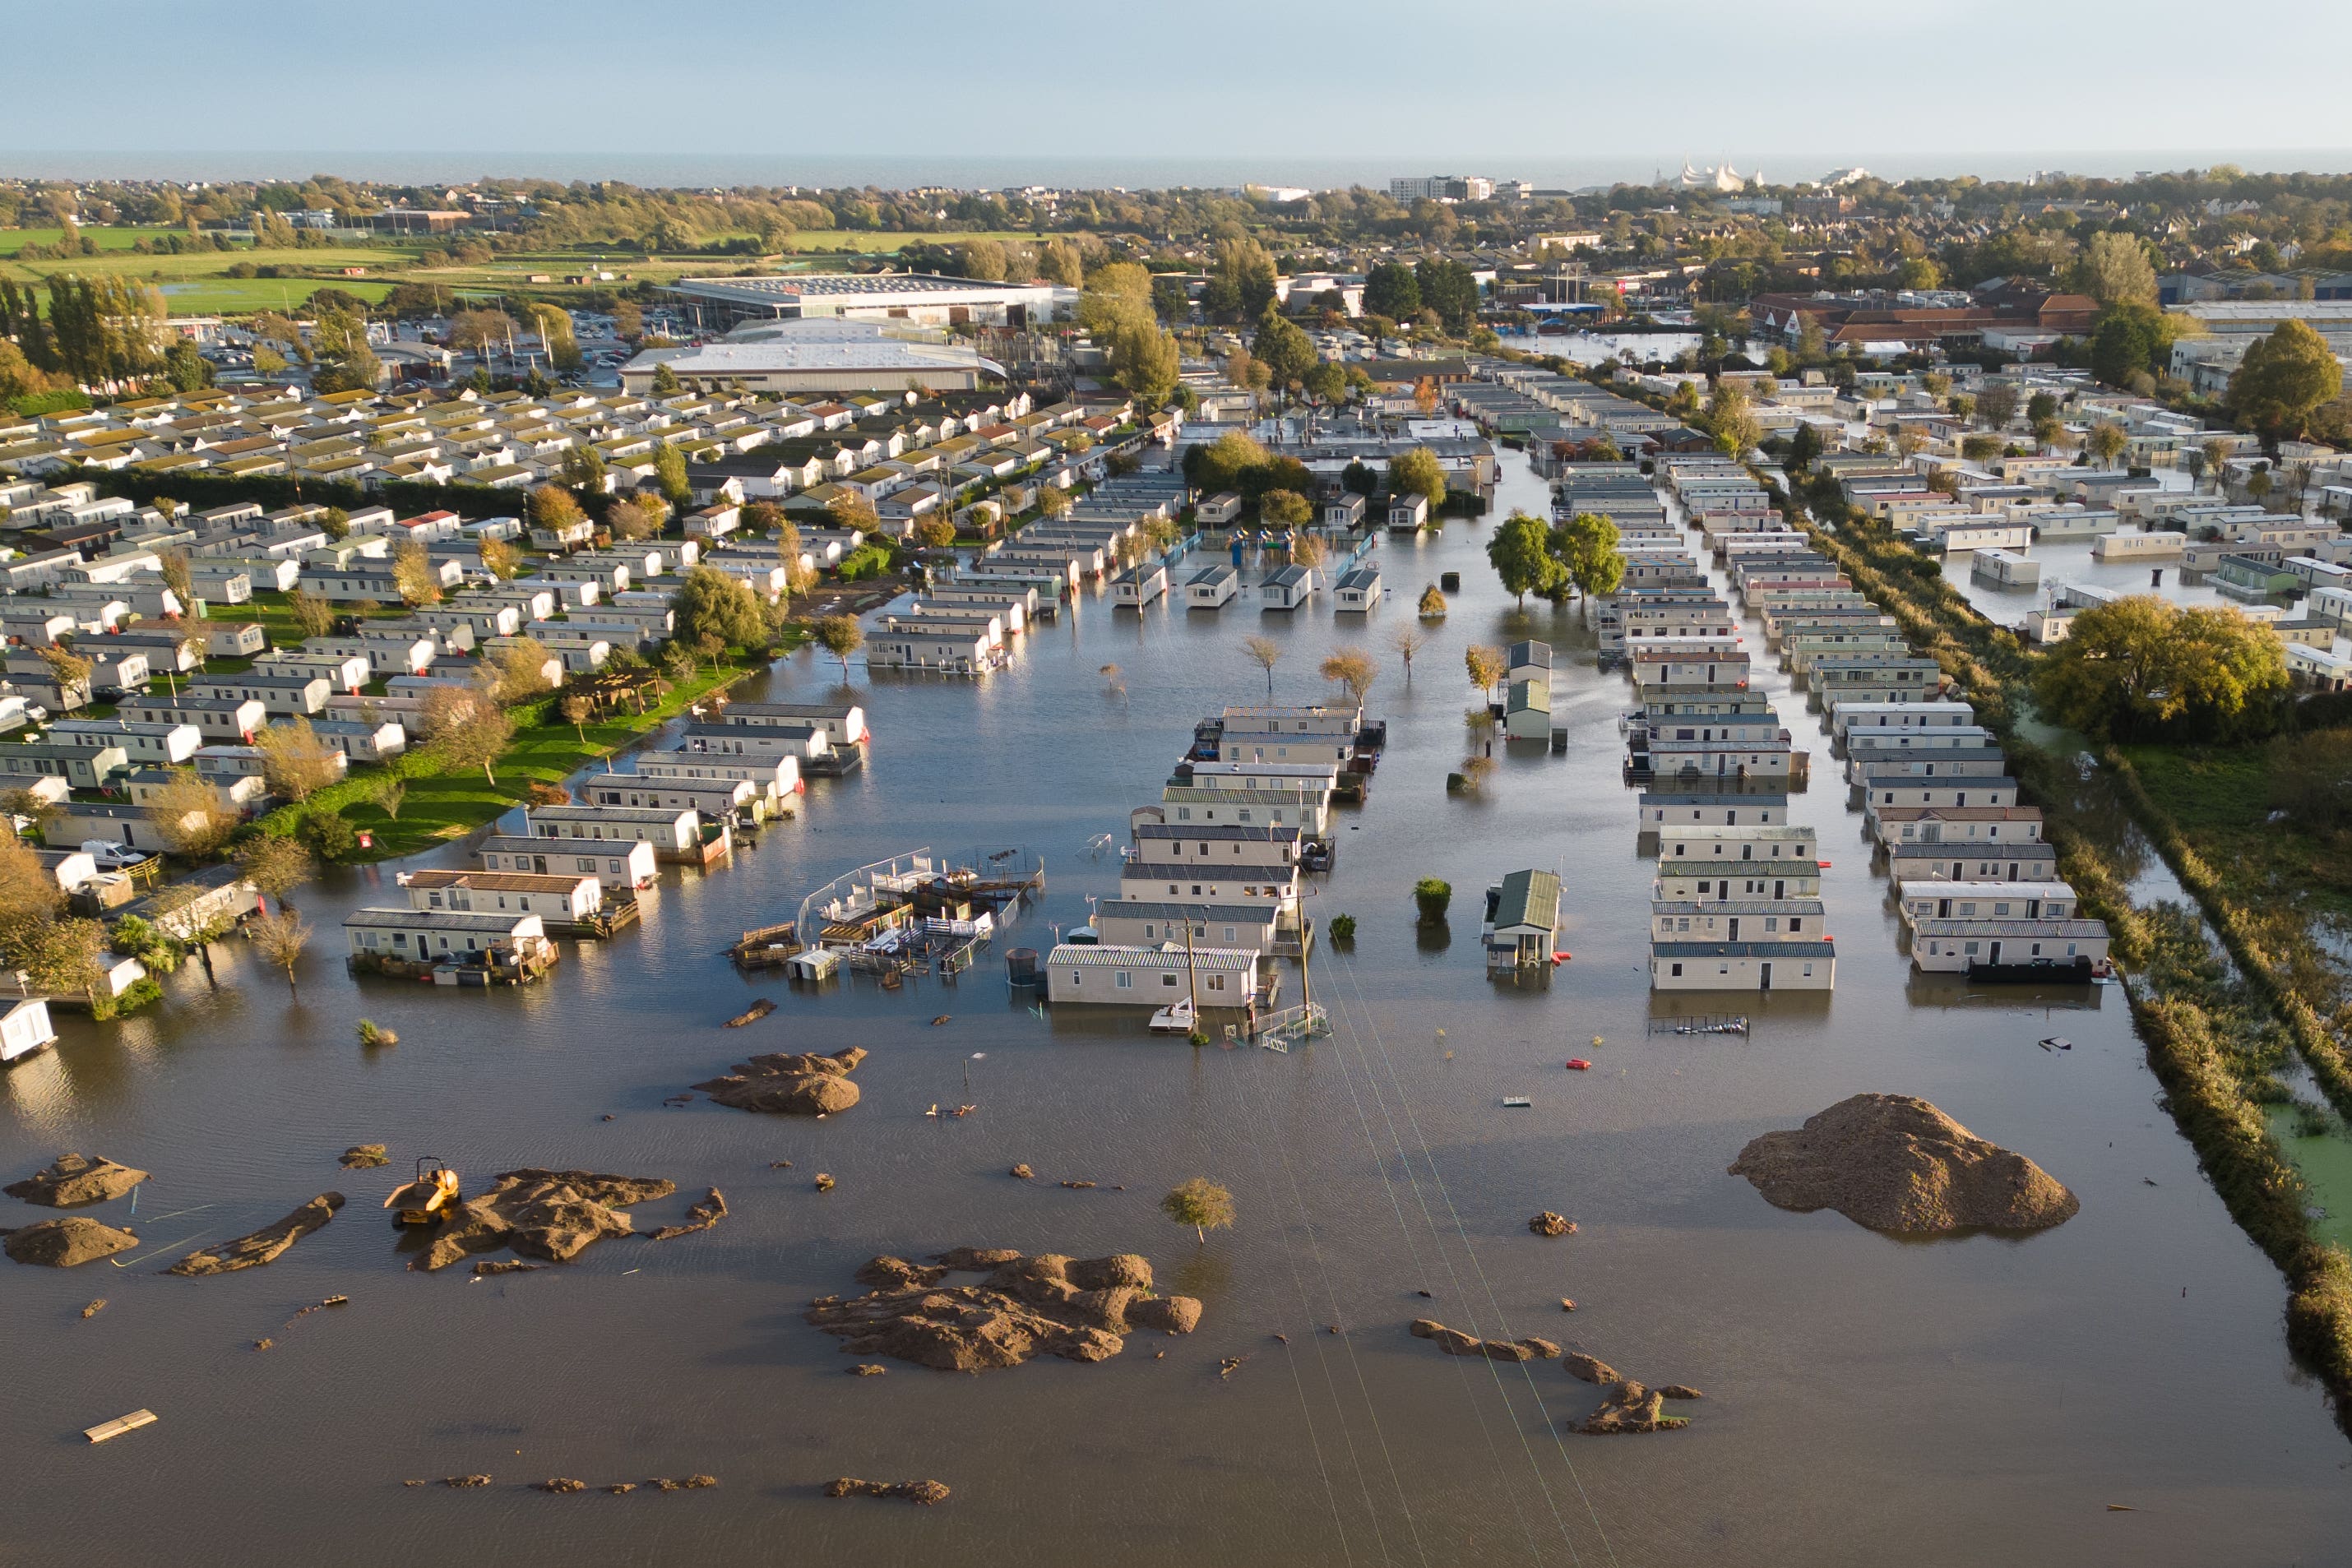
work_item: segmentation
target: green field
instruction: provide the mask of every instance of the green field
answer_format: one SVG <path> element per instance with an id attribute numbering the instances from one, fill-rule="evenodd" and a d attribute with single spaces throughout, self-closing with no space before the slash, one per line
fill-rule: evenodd
<path id="1" fill-rule="evenodd" d="M 587 246 L 556 252 L 508 254 L 484 264 L 418 267 L 417 256 L 426 242 L 409 240 L 375 246 L 310 249 L 254 248 L 179 255 L 139 255 L 129 248 L 142 235 L 151 237 L 171 231 L 115 227 L 82 230 L 104 254 L 64 259 L 15 260 L 25 246 L 55 244 L 63 233 L 56 229 L 0 229 L 0 277 L 31 284 L 54 272 L 142 278 L 162 287 L 173 315 L 234 315 L 298 307 L 319 288 L 331 287 L 377 302 L 399 281 L 432 282 L 473 298 L 526 294 L 564 304 L 639 283 L 667 284 L 683 276 L 777 269 L 824 270 L 828 252 L 851 251 L 868 256 L 892 255 L 917 242 L 950 246 L 979 239 L 1035 244 L 1037 235 L 1012 232 L 914 234 L 804 231 L 790 241 L 793 254 L 778 258 L 692 255 L 648 256 Z M 228 278 L 226 269 L 237 264 L 282 267 L 316 276 L 262 278 Z M 559 281 L 594 267 L 618 274 L 613 282 L 574 286 Z M 366 268 L 363 277 L 332 276 L 346 267 Z"/>

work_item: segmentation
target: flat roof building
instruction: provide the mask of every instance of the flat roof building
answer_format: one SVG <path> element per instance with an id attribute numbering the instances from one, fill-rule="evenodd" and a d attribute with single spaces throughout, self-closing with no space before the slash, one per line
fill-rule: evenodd
<path id="1" fill-rule="evenodd" d="M 912 273 L 871 273 L 688 278 L 669 286 L 667 291 L 678 297 L 699 327 L 722 330 L 750 320 L 823 317 L 902 319 L 934 325 L 973 323 L 1024 325 L 1055 320 L 1075 308 L 1080 290 L 1049 283 L 1015 284 Z"/>

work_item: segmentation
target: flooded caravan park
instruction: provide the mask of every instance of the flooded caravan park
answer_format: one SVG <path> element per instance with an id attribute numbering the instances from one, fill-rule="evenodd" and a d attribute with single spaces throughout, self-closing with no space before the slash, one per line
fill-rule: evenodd
<path id="1" fill-rule="evenodd" d="M 506 1562 L 1127 1562 L 1153 1564 L 2325 1562 L 2352 1527 L 2346 1440 L 2284 1349 L 2278 1277 L 2231 1223 L 2163 1112 L 2117 990 L 1979 990 L 1912 972 L 1845 788 L 1823 767 L 1791 814 L 1820 831 L 1838 989 L 1746 999 L 1748 1037 L 1649 1035 L 1648 890 L 1615 721 L 1631 698 L 1572 607 L 1515 612 L 1483 560 L 1484 526 L 1454 522 L 1441 538 L 1381 547 L 1390 601 L 1370 616 L 1079 602 L 981 681 L 854 674 L 877 737 L 862 771 L 813 782 L 803 813 L 709 873 L 666 870 L 637 927 L 567 950 L 548 983 L 483 993 L 350 979 L 335 924 L 349 907 L 393 901 L 395 864 L 339 873 L 297 896 L 319 931 L 299 995 L 233 944 L 216 993 L 184 969 L 165 1009 L 104 1030 L 69 1021 L 62 1046 L 0 1080 L 0 1169 L 12 1178 L 71 1148 L 149 1169 L 128 1266 L 3 1273 L 12 1377 L 0 1418 L 18 1490 L 0 1535 L 8 1559 L 236 1563 L 492 1553 Z M 1275 638 L 1276 700 L 1321 695 L 1314 666 L 1339 644 L 1374 653 L 1389 748 L 1309 908 L 1359 917 L 1352 952 L 1316 947 L 1311 981 L 1335 1030 L 1288 1054 L 1150 1037 L 1138 1014 L 1036 1009 L 1003 984 L 1003 949 L 1045 946 L 1115 886 L 1129 809 L 1154 799 L 1201 716 L 1266 693 L 1240 640 Z M 904 1365 L 869 1379 L 801 1313 L 877 1252 L 919 1257 L 962 1244 L 1150 1258 L 1163 1288 L 1203 1301 L 1201 1328 L 1088 1366 L 1048 1359 L 971 1378 Z M 2032 1238 L 1893 1241 L 1832 1214 L 1779 1211 L 1724 1169 L 1748 1139 L 1864 1090 L 1919 1094 L 2072 1187 L 2081 1214 Z M 723 950 L 845 870 L 926 844 L 947 855 L 1017 843 L 1044 857 L 1047 891 L 961 979 L 799 989 L 733 970 Z M 377 1206 L 420 1155 L 442 1155 L 475 1184 L 527 1165 L 668 1177 L 679 1194 L 635 1211 L 644 1230 L 717 1185 L 731 1210 L 716 1229 L 660 1243 L 614 1239 L 568 1265 L 494 1279 L 413 1272 Z M 1605 1441 L 1566 1433 L 1598 1397 L 1553 1364 L 1452 1360 L 1404 1331 L 1424 1315 L 1486 1335 L 1546 1335 L 1646 1378 L 1704 1389 L 1687 1431 Z M 1569 748 L 1507 747 L 1483 797 L 1444 793 L 1466 747 L 1462 648 L 1532 634 L 1561 650 L 1552 712 Z M 663 1102 L 754 1051 L 867 1048 L 856 1109 L 815 1122 Z M 1544 981 L 1490 981 L 1478 954 L 1479 891 L 1526 865 L 1561 873 L 1570 960 Z M 350 1207 L 273 1266 L 210 1281 L 163 1278 L 163 1265 L 332 1188 Z M 1201 1244 L 1157 1213 L 1158 1195 L 1197 1174 L 1232 1188 L 1240 1223 Z M 1453 570 L 1465 586 L 1407 678 L 1389 643 L 1423 584 Z M 955 1496 L 937 1510 L 820 1497 L 835 1475 L 943 1479 Z M 548 1497 L 525 1484 L 551 1475 L 609 1481 L 699 1472 L 715 1490 Z M 839 689 L 838 665 L 803 653 L 739 695 L 814 700 Z M 1417 928 L 1410 889 L 1424 874 L 1454 885 L 1451 929 Z M 1799 746 L 1827 752 L 1818 717 L 1759 659 Z M 81 1428 L 143 1406 L 157 1424 L 97 1448 Z M 1541 485 L 1508 457 L 1501 504 L 1541 508 Z M 389 1168 L 341 1172 L 340 1150 L 378 1141 Z M 352 1043 L 362 1014 L 399 1033 L 386 1051 Z M 491 1487 L 407 1489 L 403 1479 L 474 1473 Z M 720 1027 L 763 994 L 778 1010 L 742 1030 Z M 1540 1209 L 1576 1220 L 1573 1237 L 1529 1235 Z"/>

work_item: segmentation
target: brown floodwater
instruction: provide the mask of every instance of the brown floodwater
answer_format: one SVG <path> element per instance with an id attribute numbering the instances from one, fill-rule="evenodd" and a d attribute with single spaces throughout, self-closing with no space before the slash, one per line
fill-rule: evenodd
<path id="1" fill-rule="evenodd" d="M 319 931 L 299 998 L 233 943 L 216 992 L 184 971 L 162 1010 L 105 1029 L 68 1020 L 60 1048 L 0 1079 L 0 1176 L 75 1148 L 146 1167 L 131 1267 L 0 1270 L 7 1337 L 0 1430 L 17 1501 L 0 1514 L 0 1561 L 85 1563 L 490 1561 L 522 1563 L 1005 1563 L 1199 1565 L 2193 1563 L 2341 1561 L 2352 1451 L 2283 1345 L 2281 1281 L 2225 1214 L 2164 1112 L 2117 991 L 1978 990 L 1916 976 L 1818 722 L 1767 664 L 1761 677 L 1822 764 L 1793 815 L 1821 828 L 1840 970 L 1835 996 L 1749 998 L 1749 1038 L 1645 1036 L 1647 886 L 1615 723 L 1630 688 L 1598 671 L 1579 609 L 1514 611 L 1484 566 L 1485 527 L 1455 523 L 1441 541 L 1382 549 L 1391 601 L 1373 616 L 1120 611 L 1090 598 L 982 683 L 854 675 L 877 736 L 863 773 L 813 786 L 803 816 L 709 873 L 666 872 L 641 927 L 568 952 L 548 984 L 488 995 L 350 978 L 336 922 L 352 905 L 397 901 L 393 864 L 338 873 L 299 897 Z M 1028 845 L 1046 857 L 1050 893 L 998 946 L 1045 946 L 1117 878 L 1086 846 L 1157 793 L 1200 716 L 1266 689 L 1238 644 L 1255 631 L 1282 643 L 1276 696 L 1307 700 L 1333 645 L 1373 650 L 1391 747 L 1313 908 L 1360 920 L 1352 955 L 1319 950 L 1313 980 L 1337 1030 L 1292 1054 L 1173 1044 L 1130 1017 L 1036 1012 L 1007 991 L 998 953 L 959 982 L 797 992 L 731 971 L 721 949 L 838 872 L 901 850 Z M 865 1378 L 800 1312 L 876 1252 L 920 1255 L 964 1242 L 1085 1255 L 1137 1249 L 1207 1312 L 1192 1337 L 1137 1337 L 1109 1363 Z M 2046 1234 L 1901 1243 L 1829 1214 L 1782 1213 L 1724 1169 L 1747 1140 L 1864 1090 L 1924 1094 L 1980 1134 L 2032 1156 L 2082 1197 L 2080 1216 Z M 600 1243 L 572 1265 L 481 1281 L 411 1272 L 377 1206 L 415 1156 L 445 1155 L 474 1183 L 527 1164 L 667 1176 L 680 1193 L 636 1212 L 649 1229 L 715 1183 L 734 1212 L 712 1233 Z M 1444 794 L 1465 749 L 1463 646 L 1530 633 L 1556 642 L 1569 753 L 1509 749 L 1485 799 Z M 1643 1379 L 1704 1388 L 1685 1432 L 1605 1440 L 1565 1433 L 1597 1400 L 1553 1362 L 1514 1367 L 1448 1359 L 1404 1330 L 1423 1314 L 1479 1333 L 1561 1338 Z M 661 1102 L 751 1051 L 869 1047 L 856 1110 L 815 1123 Z M 1476 946 L 1481 889 L 1528 864 L 1562 873 L 1572 961 L 1544 983 L 1490 983 Z M 165 1278 L 163 1265 L 332 1188 L 351 1206 L 272 1267 L 215 1279 Z M 1157 1196 L 1194 1174 L 1233 1188 L 1240 1223 L 1202 1244 L 1158 1215 Z M 1466 585 L 1408 681 L 1388 642 L 1442 569 Z M 842 1474 L 949 1482 L 944 1508 L 819 1497 Z M 698 1472 L 717 1490 L 548 1497 L 523 1483 L 560 1475 L 596 1483 Z M 838 689 L 838 666 L 803 653 L 778 665 L 768 689 L 812 698 Z M 1455 887 L 1450 933 L 1418 933 L 1409 890 L 1425 873 Z M 159 1423 L 95 1448 L 80 1429 L 144 1406 Z M 382 1141 L 391 1169 L 340 1172 L 346 1145 Z M 399 1031 L 397 1048 L 363 1053 L 352 1037 L 362 1014 Z M 1541 506 L 1542 486 L 1511 458 L 1503 501 Z M 404 1479 L 492 1474 L 482 1490 L 403 1488 Z M 780 1010 L 746 1030 L 719 1027 L 760 994 Z M 1525 1229 L 1547 1207 L 1581 1227 L 1558 1241 Z M 934 1123 L 924 1108 L 970 1098 L 976 1115 Z M 289 1322 L 302 1305 L 340 1291 L 351 1304 Z"/>

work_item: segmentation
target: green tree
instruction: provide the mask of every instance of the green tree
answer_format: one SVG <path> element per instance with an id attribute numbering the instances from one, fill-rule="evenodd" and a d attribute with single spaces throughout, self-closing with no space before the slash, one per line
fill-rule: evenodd
<path id="1" fill-rule="evenodd" d="M 1391 324 L 1397 319 L 1409 319 L 1418 315 L 1423 307 L 1419 284 L 1411 267 L 1393 261 L 1374 266 L 1367 276 L 1362 306 L 1367 314 L 1387 319 Z"/>
<path id="2" fill-rule="evenodd" d="M 1475 323 L 1478 306 L 1478 285 L 1468 266 L 1448 259 L 1425 259 L 1415 266 L 1414 273 L 1423 308 L 1435 313 L 1447 335 L 1464 337 Z"/>
<path id="3" fill-rule="evenodd" d="M 744 580 L 699 564 L 688 570 L 672 601 L 676 638 L 708 657 L 727 647 L 755 650 L 767 645 L 767 623 L 757 594 Z"/>
<path id="4" fill-rule="evenodd" d="M 1568 570 L 1549 550 L 1549 530 L 1541 520 L 1517 510 L 1497 528 L 1488 540 L 1486 554 L 1507 591 L 1515 594 L 1522 610 L 1528 592 L 1551 596 L 1567 583 Z"/>
<path id="5" fill-rule="evenodd" d="M 850 657 L 863 645 L 864 637 L 862 626 L 856 616 L 847 614 L 833 614 L 819 619 L 812 629 L 816 642 L 841 663 L 845 684 L 848 679 Z"/>
<path id="6" fill-rule="evenodd" d="M 2315 409 L 2337 397 L 2343 390 L 2342 370 L 2326 340 L 2307 323 L 2298 319 L 2283 321 L 2270 335 L 2251 344 L 2229 387 L 2229 402 L 2241 425 L 2258 431 L 2269 444 L 2300 437 Z"/>
<path id="7" fill-rule="evenodd" d="M 1251 346 L 1252 358 L 1267 368 L 1276 385 L 1286 387 L 1299 383 L 1318 361 L 1315 350 L 1303 329 L 1270 308 L 1261 319 Z"/>
<path id="8" fill-rule="evenodd" d="M 1177 387 L 1181 370 L 1181 357 L 1176 340 L 1150 317 L 1148 307 L 1142 318 L 1120 322 L 1112 331 L 1109 344 L 1111 369 L 1119 386 L 1131 394 L 1139 408 L 1155 410 L 1165 406 Z"/>
<path id="9" fill-rule="evenodd" d="M 1550 530 L 1550 548 L 1565 568 L 1570 580 L 1589 598 L 1613 594 L 1622 584 L 1625 560 L 1617 549 L 1620 534 L 1615 523 L 1606 516 L 1580 512 Z"/>
<path id="10" fill-rule="evenodd" d="M 2158 298 L 2158 280 L 2145 244 L 2137 236 L 2123 233 L 2105 232 L 2093 235 L 2069 270 L 2067 284 L 2076 292 L 2089 295 L 2105 308 L 2128 303 L 2154 307 Z"/>
<path id="11" fill-rule="evenodd" d="M 657 398 L 669 398 L 677 396 L 682 389 L 676 372 L 666 360 L 656 364 L 649 381 L 649 393 Z"/>
<path id="12" fill-rule="evenodd" d="M 2177 324 L 2151 303 L 2124 302 L 2104 310 L 2089 340 L 2088 350 L 2092 371 L 2103 382 L 2118 387 L 2128 386 L 2135 375 L 2168 370 Z"/>
<path id="13" fill-rule="evenodd" d="M 2111 467 L 2128 447 L 2129 438 L 2122 426 L 2111 422 L 2103 421 L 2094 426 L 2087 437 L 2086 446 L 2091 455 L 2104 466 Z"/>
<path id="14" fill-rule="evenodd" d="M 2288 682 L 2278 639 L 2232 608 L 2186 610 L 2149 595 L 2133 595 L 2083 611 L 2073 619 L 2068 635 L 2043 660 L 2034 680 L 2041 711 L 2053 721 L 2091 734 L 2129 740 L 2162 730 L 2195 737 L 2221 736 L 2265 718 Z"/>
<path id="15" fill-rule="evenodd" d="M 1271 527 L 1294 528 L 1311 522 L 1314 515 L 1313 505 L 1303 496 L 1287 488 L 1266 491 L 1259 499 L 1259 516 L 1262 523 Z"/>
<path id="16" fill-rule="evenodd" d="M 1821 436 L 1811 423 L 1799 423 L 1791 437 L 1789 451 L 1783 465 L 1784 470 L 1792 475 L 1805 473 L 1822 453 Z"/>
<path id="17" fill-rule="evenodd" d="M 1161 1210 L 1172 1222 L 1194 1228 L 1201 1242 L 1204 1244 L 1206 1228 L 1231 1228 L 1235 1221 L 1235 1205 L 1229 1190 L 1198 1176 L 1171 1189 L 1160 1201 Z"/>
<path id="18" fill-rule="evenodd" d="M 1761 434 L 1761 425 L 1750 407 L 1745 393 L 1737 383 L 1727 381 L 1719 383 L 1709 400 L 1704 421 L 1718 449 L 1727 455 L 1738 459 L 1757 445 Z"/>
<path id="19" fill-rule="evenodd" d="M 655 476 L 663 497 L 672 507 L 683 509 L 690 505 L 694 497 L 683 452 L 665 439 L 656 444 L 654 455 Z"/>
<path id="20" fill-rule="evenodd" d="M 1394 496 L 1420 495 L 1427 500 L 1433 513 L 1443 503 L 1447 494 L 1448 481 L 1443 466 L 1433 453 L 1425 447 L 1415 447 L 1390 458 L 1387 483 L 1390 493 Z"/>

